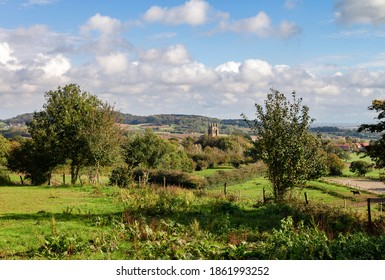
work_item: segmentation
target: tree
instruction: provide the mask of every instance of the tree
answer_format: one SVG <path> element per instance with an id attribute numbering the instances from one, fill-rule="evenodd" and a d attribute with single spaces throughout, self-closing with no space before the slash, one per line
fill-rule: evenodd
<path id="1" fill-rule="evenodd" d="M 303 187 L 306 181 L 321 176 L 325 168 L 322 155 L 321 146 L 319 139 L 308 132 L 309 126 L 312 121 L 309 115 L 309 107 L 301 105 L 303 99 L 297 99 L 294 91 L 292 94 L 292 102 L 288 101 L 283 93 L 276 90 L 271 89 L 263 106 L 259 104 L 255 104 L 257 117 L 252 124 L 244 117 L 253 131 L 254 130 L 258 138 L 255 142 L 255 151 L 257 158 L 262 160 L 268 167 L 267 175 L 272 184 L 274 197 L 276 201 L 282 200 L 287 190 L 297 187 Z"/>
<path id="2" fill-rule="evenodd" d="M 0 135 L 0 166 L 3 165 L 5 165 L 6 161 L 6 157 L 9 151 L 10 145 L 8 140 L 1 134 Z"/>
<path id="3" fill-rule="evenodd" d="M 364 175 L 372 170 L 372 164 L 362 160 L 358 160 L 351 163 L 350 168 L 349 168 L 351 172 L 355 173 L 360 176 L 366 176 Z"/>
<path id="4" fill-rule="evenodd" d="M 10 151 L 7 157 L 7 166 L 10 170 L 15 172 L 24 174 L 25 178 L 30 180 L 33 185 L 40 185 L 50 180 L 51 173 L 53 168 L 54 162 L 49 150 L 48 150 L 43 146 L 37 144 L 31 139 L 27 139 L 19 144 L 14 146 Z"/>
<path id="5" fill-rule="evenodd" d="M 328 175 L 333 176 L 341 176 L 342 174 L 342 172 L 345 166 L 343 161 L 342 160 L 337 154 L 334 153 L 330 153 L 327 155 L 327 159 L 326 163 L 328 170 Z"/>
<path id="6" fill-rule="evenodd" d="M 147 128 L 144 134 L 135 134 L 134 136 L 128 137 L 126 142 L 123 147 L 124 153 L 124 157 L 125 161 L 130 168 L 131 169 L 138 167 L 148 169 L 153 169 L 158 167 L 168 152 L 168 147 L 166 143 L 166 140 L 159 137 L 154 132 Z"/>
<path id="7" fill-rule="evenodd" d="M 374 133 L 376 132 L 380 133 L 385 131 L 385 100 L 373 100 L 372 105 L 368 107 L 369 110 L 373 110 L 380 114 L 376 118 L 381 121 L 376 124 L 363 124 L 358 127 L 358 132 L 367 131 Z M 369 146 L 366 149 L 366 154 L 374 161 L 377 168 L 385 168 L 385 134 L 383 134 L 381 139 L 375 141 L 371 141 Z"/>
<path id="8" fill-rule="evenodd" d="M 49 159 L 50 163 L 48 167 L 52 171 L 54 167 L 69 161 L 71 172 L 71 184 L 75 184 L 78 178 L 80 168 L 85 166 L 94 165 L 98 169 L 100 165 L 108 163 L 119 147 L 119 129 L 114 125 L 115 121 L 115 113 L 112 107 L 98 99 L 97 97 L 81 90 L 79 86 L 75 84 L 70 84 L 63 87 L 58 87 L 57 90 L 47 92 L 45 95 L 47 101 L 41 112 L 35 112 L 31 122 L 27 123 L 28 130 L 35 146 L 45 151 Z M 35 164 L 41 164 L 39 161 Z"/>

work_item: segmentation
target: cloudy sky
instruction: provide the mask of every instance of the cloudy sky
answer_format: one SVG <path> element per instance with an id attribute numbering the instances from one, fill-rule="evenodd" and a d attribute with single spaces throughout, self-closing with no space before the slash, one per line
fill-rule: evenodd
<path id="1" fill-rule="evenodd" d="M 332 122 L 360 123 L 373 121 L 374 114 L 366 109 L 373 99 L 385 99 L 385 0 L 257 0 L 220 1 L 216 0 L 109 0 L 76 1 L 72 0 L 0 0 L 0 119 L 41 109 L 45 102 L 44 93 L 65 84 L 74 83 L 114 105 L 120 112 L 141 115 L 165 113 L 196 114 L 221 118 L 239 118 L 243 112 L 252 120 L 255 115 L 254 103 L 262 103 L 271 87 L 289 95 L 294 89 L 310 109 L 310 113 L 319 123 Z"/>

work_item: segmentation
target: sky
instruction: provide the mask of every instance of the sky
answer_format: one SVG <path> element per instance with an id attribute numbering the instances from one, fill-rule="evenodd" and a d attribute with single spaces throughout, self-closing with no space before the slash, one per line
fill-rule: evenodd
<path id="1" fill-rule="evenodd" d="M 368 109 L 373 99 L 385 99 L 385 0 L 239 0 L 235 1 L 203 0 L 171 0 L 167 1 L 137 0 L 0 0 L 0 119 L 10 118 L 19 114 L 41 110 L 46 100 L 43 93 L 74 82 L 84 90 L 111 104 L 120 112 L 138 115 L 167 114 L 193 114 L 225 119 L 240 118 L 243 113 L 250 119 L 255 119 L 255 104 L 262 104 L 271 88 L 285 93 L 290 100 L 293 90 L 310 109 L 310 116 L 316 119 L 316 123 L 374 123 L 376 114 Z"/>

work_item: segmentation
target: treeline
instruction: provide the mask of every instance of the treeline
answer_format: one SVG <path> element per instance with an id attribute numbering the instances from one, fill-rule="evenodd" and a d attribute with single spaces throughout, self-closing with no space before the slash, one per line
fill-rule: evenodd
<path id="1" fill-rule="evenodd" d="M 243 119 L 225 119 L 211 118 L 206 116 L 177 114 L 163 114 L 144 116 L 134 115 L 126 113 L 116 112 L 116 122 L 124 124 L 135 125 L 146 124 L 150 126 L 173 126 L 173 133 L 203 133 L 207 132 L 207 127 L 209 123 L 218 123 L 221 134 L 243 133 L 247 133 L 249 126 Z M 350 129 L 333 126 L 321 126 L 317 127 L 310 127 L 310 132 L 315 133 L 320 133 L 324 135 L 338 137 L 346 137 L 364 139 L 378 139 L 382 136 L 379 133 L 359 132 L 355 129 Z M 22 126 L 31 121 L 33 117 L 33 113 L 26 113 L 2 121 L 0 121 L 9 126 Z M 2 133 L 6 138 L 11 138 L 17 135 L 25 137 L 29 136 L 25 129 L 20 129 L 10 128 L 2 131 Z"/>
<path id="2" fill-rule="evenodd" d="M 381 135 L 380 133 L 376 133 L 364 132 L 365 131 L 358 132 L 357 129 L 350 129 L 342 128 L 331 126 L 324 126 L 320 127 L 312 127 L 311 126 L 310 131 L 314 133 L 318 133 L 329 136 L 340 137 L 345 137 L 362 139 L 366 139 L 373 140 L 378 139 L 382 136 Z"/>
<path id="3" fill-rule="evenodd" d="M 133 125 L 146 124 L 152 126 L 172 126 L 175 133 L 205 133 L 207 130 L 208 123 L 218 123 L 220 130 L 223 134 L 230 134 L 237 130 L 241 130 L 248 127 L 246 122 L 241 119 L 226 119 L 222 120 L 217 118 L 195 115 L 171 114 L 164 114 L 145 116 L 132 115 L 132 114 L 117 112 L 116 115 L 116 122 L 119 123 Z M 4 120 L 2 122 L 9 126 L 23 126 L 27 123 L 32 121 L 33 113 L 29 113 L 25 114 L 22 114 L 15 117 Z M 2 134 L 8 138 L 14 134 L 12 131 L 5 135 L 6 131 Z M 26 136 L 25 134 L 21 136 Z"/>

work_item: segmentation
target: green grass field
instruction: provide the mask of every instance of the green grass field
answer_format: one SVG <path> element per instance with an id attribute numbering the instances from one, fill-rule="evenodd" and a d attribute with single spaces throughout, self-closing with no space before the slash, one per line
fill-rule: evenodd
<path id="1" fill-rule="evenodd" d="M 318 210 L 318 205 L 330 207 L 332 214 L 341 211 L 342 219 L 331 217 L 329 222 L 336 224 L 332 230 L 348 231 L 352 224 L 365 222 L 365 198 L 373 195 L 364 193 L 358 198 L 351 193 L 349 188 L 321 181 L 311 181 L 306 188 L 291 194 L 300 204 L 298 209 L 289 205 L 263 204 L 263 190 L 269 198 L 272 192 L 270 183 L 265 177 L 259 177 L 240 184 L 228 184 L 225 197 L 223 187 L 213 187 L 202 190 L 186 190 L 170 187 L 166 188 L 152 187 L 121 189 L 116 187 L 96 186 L 73 187 L 63 186 L 0 186 L 0 259 L 192 259 L 229 259 L 231 255 L 238 259 L 246 258 L 250 252 L 259 252 L 254 243 L 266 244 L 266 238 L 280 228 L 282 220 L 290 216 L 301 217 L 311 225 L 312 221 L 305 212 L 313 208 Z M 209 176 L 220 170 L 231 170 L 231 168 L 220 168 L 195 172 L 202 176 Z M 373 206 L 373 220 L 383 217 L 379 209 Z M 305 206 L 304 192 L 308 197 L 309 205 Z M 324 226 L 327 222 L 323 221 L 319 224 Z"/>
<path id="2" fill-rule="evenodd" d="M 216 167 L 218 168 L 203 169 L 205 170 L 197 171 L 192 172 L 196 175 L 198 175 L 204 177 L 208 177 L 214 174 L 220 170 L 225 171 L 229 171 L 234 169 L 231 167 Z"/>
<path id="3" fill-rule="evenodd" d="M 366 156 L 365 157 L 361 154 L 354 153 L 350 153 L 350 158 L 345 163 L 345 167 L 343 171 L 343 176 L 350 177 L 357 177 L 357 175 L 350 171 L 349 168 L 351 162 L 356 161 L 362 160 L 367 162 L 370 163 L 374 163 L 371 159 L 370 157 Z M 381 169 L 373 169 L 373 170 L 365 175 L 365 177 L 376 180 L 380 178 L 380 174 L 385 172 Z"/>

